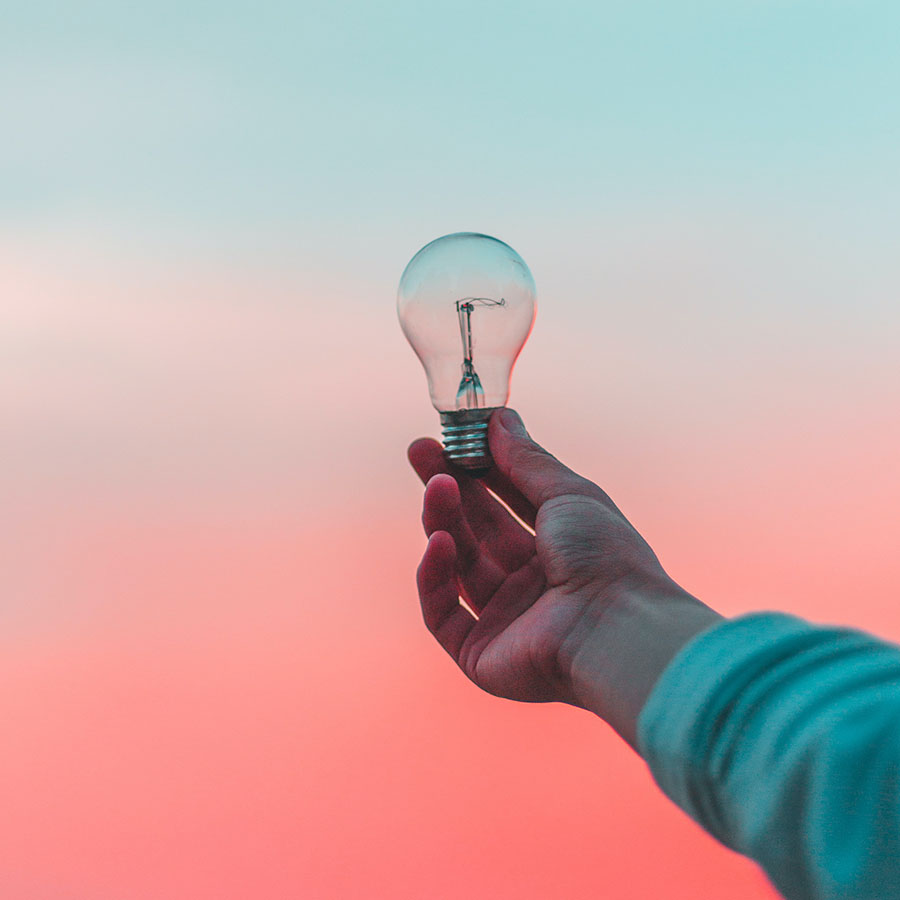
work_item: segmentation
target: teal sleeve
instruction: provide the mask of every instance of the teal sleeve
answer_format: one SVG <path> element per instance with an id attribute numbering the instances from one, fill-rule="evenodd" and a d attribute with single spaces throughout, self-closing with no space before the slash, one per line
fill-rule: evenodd
<path id="1" fill-rule="evenodd" d="M 781 893 L 790 900 L 887 900 L 900 897 L 900 648 L 855 630 L 816 626 L 784 613 L 760 613 L 722 622 L 692 639 L 667 666 L 643 708 L 638 724 L 638 745 L 658 785 L 676 804 L 725 845 L 758 861 Z"/>

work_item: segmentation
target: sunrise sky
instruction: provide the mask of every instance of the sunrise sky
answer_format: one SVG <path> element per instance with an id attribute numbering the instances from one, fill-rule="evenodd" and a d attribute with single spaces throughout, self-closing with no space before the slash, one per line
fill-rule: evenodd
<path id="1" fill-rule="evenodd" d="M 518 705 L 482 694 L 458 672 L 422 627 L 415 592 L 421 489 L 404 460 L 409 441 L 440 430 L 420 367 L 399 329 L 393 304 L 406 261 L 431 238 L 466 229 L 497 235 L 523 255 L 538 284 L 538 320 L 514 375 L 511 401 L 539 442 L 609 491 L 681 584 L 726 615 L 772 607 L 900 639 L 900 302 L 900 107 L 899 8 L 892 2 L 454 2 L 161 3 L 30 3 L 5 10 L 0 35 L 0 565 L 0 895 L 11 900 L 446 898 L 759 899 L 775 896 L 755 866 L 715 844 L 659 793 L 642 762 L 598 719 L 567 707 Z"/>

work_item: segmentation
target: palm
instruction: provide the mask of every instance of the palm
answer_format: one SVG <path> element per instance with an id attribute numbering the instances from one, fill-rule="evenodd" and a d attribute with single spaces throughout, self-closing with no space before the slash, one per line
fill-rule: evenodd
<path id="1" fill-rule="evenodd" d="M 559 649 L 598 589 L 595 583 L 599 551 L 596 542 L 584 536 L 630 528 L 617 510 L 596 497 L 572 494 L 555 497 L 542 505 L 540 513 L 500 474 L 494 470 L 483 483 L 456 471 L 452 477 L 433 477 L 449 473 L 438 443 L 423 439 L 410 447 L 410 461 L 427 486 L 423 518 L 426 533 L 432 537 L 419 571 L 419 587 L 426 624 L 471 680 L 489 692 L 512 699 L 536 701 L 570 700 L 566 677 L 559 667 Z M 523 521 L 537 526 L 536 535 L 517 521 L 486 489 L 486 485 L 512 507 Z M 460 594 L 478 614 L 477 621 L 458 601 Z"/>
<path id="2" fill-rule="evenodd" d="M 509 621 L 501 630 L 482 629 L 480 619 L 471 632 L 472 650 L 466 657 L 460 659 L 460 665 L 474 682 L 489 692 L 512 699 L 539 702 L 569 699 L 562 672 L 558 670 L 558 651 L 566 635 L 584 607 L 570 608 L 561 614 L 559 603 L 562 593 L 559 589 L 544 590 L 541 582 L 537 598 L 532 606 Z M 509 606 L 501 589 L 492 601 L 499 607 Z"/>

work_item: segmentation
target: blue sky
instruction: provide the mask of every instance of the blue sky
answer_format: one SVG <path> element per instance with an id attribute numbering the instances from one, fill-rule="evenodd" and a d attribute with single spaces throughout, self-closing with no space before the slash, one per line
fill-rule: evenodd
<path id="1" fill-rule="evenodd" d="M 684 207 L 797 210 L 825 220 L 844 214 L 883 226 L 896 208 L 900 117 L 899 11 L 891 3 L 483 3 L 401 3 L 198 4 L 29 3 L 5 10 L 0 49 L 0 96 L 6 136 L 0 147 L 0 214 L 7 228 L 72 222 L 115 234 L 124 230 L 173 243 L 291 233 L 304 247 L 333 247 L 336 239 L 382 246 L 385 236 L 432 235 L 470 224 L 536 230 L 545 224 Z"/>

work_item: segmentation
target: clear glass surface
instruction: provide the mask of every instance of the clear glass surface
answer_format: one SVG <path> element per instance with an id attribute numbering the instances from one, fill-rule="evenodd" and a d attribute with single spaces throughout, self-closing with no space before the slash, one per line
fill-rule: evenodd
<path id="1" fill-rule="evenodd" d="M 432 403 L 439 412 L 505 406 L 509 395 L 509 381 L 513 365 L 533 326 L 536 304 L 536 292 L 533 278 L 523 259 L 507 244 L 490 236 L 466 232 L 444 236 L 426 245 L 411 259 L 401 278 L 398 293 L 398 314 L 403 331 L 421 361 L 426 372 Z"/>

